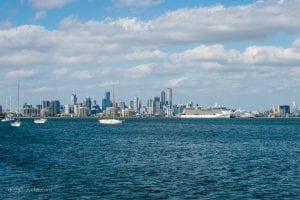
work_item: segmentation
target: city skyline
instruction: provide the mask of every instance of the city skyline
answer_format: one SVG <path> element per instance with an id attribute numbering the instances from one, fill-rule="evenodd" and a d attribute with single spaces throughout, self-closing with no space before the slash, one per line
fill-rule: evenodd
<path id="1" fill-rule="evenodd" d="M 0 104 L 5 109 L 6 99 L 12 97 L 12 101 L 15 106 L 17 90 L 17 81 L 21 83 L 21 102 L 38 104 L 40 97 L 61 100 L 64 104 L 69 102 L 70 95 L 75 92 L 80 102 L 88 95 L 100 104 L 105 91 L 109 90 L 116 84 L 116 100 L 130 102 L 136 95 L 145 104 L 148 98 L 159 96 L 162 89 L 172 87 L 175 94 L 173 100 L 174 104 L 192 102 L 205 106 L 210 106 L 217 102 L 228 107 L 252 110 L 267 110 L 274 104 L 290 104 L 294 101 L 300 102 L 300 63 L 300 24 L 298 11 L 300 7 L 300 0 L 256 1 L 231 1 L 227 0 L 211 1 L 197 1 L 145 0 L 118 0 L 96 1 L 70 0 L 52 1 L 30 0 L 5 0 L 0 2 L 0 63 L 1 77 Z"/>

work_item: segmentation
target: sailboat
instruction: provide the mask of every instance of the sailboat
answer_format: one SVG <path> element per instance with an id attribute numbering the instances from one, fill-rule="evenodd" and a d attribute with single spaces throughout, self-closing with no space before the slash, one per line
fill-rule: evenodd
<path id="1" fill-rule="evenodd" d="M 40 113 L 41 117 L 41 118 L 34 119 L 34 123 L 38 124 L 42 124 L 46 123 L 47 119 L 43 117 L 42 116 L 43 107 L 43 103 L 41 99 L 41 115 Z"/>
<path id="2" fill-rule="evenodd" d="M 6 123 L 11 123 L 15 121 L 15 120 L 16 119 L 12 118 L 12 114 L 10 113 L 11 109 L 11 96 L 10 98 L 10 110 L 8 110 L 7 102 L 7 98 L 6 101 L 6 111 L 5 118 L 0 121 Z"/>
<path id="3" fill-rule="evenodd" d="M 20 118 L 17 118 L 17 120 L 16 121 L 11 123 L 10 125 L 13 127 L 21 127 L 21 123 L 22 124 L 20 120 L 19 119 Z M 20 85 L 18 81 L 18 104 L 17 117 L 18 117 L 19 113 L 19 95 Z"/>
<path id="4" fill-rule="evenodd" d="M 123 120 L 115 119 L 115 99 L 114 90 L 114 86 L 113 89 L 113 115 L 112 119 L 100 119 L 99 122 L 101 124 L 106 124 L 110 125 L 121 124 L 124 122 Z"/>

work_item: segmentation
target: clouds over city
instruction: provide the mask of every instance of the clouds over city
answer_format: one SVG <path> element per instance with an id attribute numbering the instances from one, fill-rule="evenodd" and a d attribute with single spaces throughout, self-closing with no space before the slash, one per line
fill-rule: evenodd
<path id="1" fill-rule="evenodd" d="M 300 74 L 300 39 L 295 38 L 294 42 L 287 47 L 283 47 L 275 45 L 255 45 L 255 41 L 261 41 L 282 34 L 299 35 L 300 27 L 300 15 L 298 11 L 300 7 L 300 1 L 293 0 L 289 1 L 258 1 L 250 5 L 225 7 L 221 5 L 207 7 L 185 8 L 167 12 L 154 18 L 147 20 L 131 17 L 113 19 L 109 18 L 102 20 L 89 20 L 83 21 L 73 16 L 69 16 L 61 20 L 57 28 L 51 30 L 41 25 L 23 25 L 12 27 L 5 22 L 0 23 L 0 47 L 0 65 L 7 81 L 14 81 L 14 79 L 27 78 L 36 76 L 47 77 L 47 81 L 42 82 L 48 84 L 55 80 L 58 85 L 62 78 L 77 87 L 89 79 L 88 83 L 105 82 L 120 80 L 127 86 L 137 87 L 140 81 L 144 81 L 144 87 L 152 88 L 156 86 L 150 82 L 159 81 L 161 87 L 191 88 L 200 85 L 208 90 L 212 83 L 221 88 L 228 87 L 219 80 L 224 80 L 234 88 L 250 89 L 249 84 L 258 85 L 265 81 L 267 86 L 277 87 L 278 83 L 286 82 L 280 74 L 284 71 L 294 85 L 300 83 L 295 76 Z M 73 1 L 49 1 L 29 0 L 30 4 L 41 13 L 36 14 L 37 20 L 46 16 L 45 10 L 63 7 Z M 135 1 L 131 0 L 114 1 L 120 6 L 127 7 L 149 6 L 164 3 L 160 0 Z M 251 40 L 253 44 L 243 49 L 227 46 L 233 42 L 244 42 Z M 261 90 L 266 89 L 262 85 Z M 40 87 L 49 87 L 44 85 Z"/>

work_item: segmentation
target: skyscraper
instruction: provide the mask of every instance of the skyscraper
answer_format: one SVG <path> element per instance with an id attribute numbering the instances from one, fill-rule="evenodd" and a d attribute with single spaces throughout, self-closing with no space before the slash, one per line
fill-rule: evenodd
<path id="1" fill-rule="evenodd" d="M 161 115 L 161 106 L 160 97 L 154 97 L 153 104 L 153 114 L 156 115 Z"/>
<path id="2" fill-rule="evenodd" d="M 149 115 L 153 115 L 153 100 L 152 99 L 148 99 L 147 102 L 147 112 Z"/>
<path id="3" fill-rule="evenodd" d="M 134 97 L 133 103 L 134 101 L 133 106 L 133 108 L 136 113 L 140 113 L 140 107 L 141 103 L 140 105 L 140 99 L 138 97 Z"/>
<path id="4" fill-rule="evenodd" d="M 72 94 L 70 98 L 71 102 L 71 105 L 73 105 L 77 104 L 77 98 L 76 94 Z"/>
<path id="5" fill-rule="evenodd" d="M 169 108 L 172 108 L 172 88 L 167 88 L 167 91 L 166 104 Z"/>
<path id="6" fill-rule="evenodd" d="M 102 99 L 102 109 L 104 112 L 107 108 L 111 107 L 110 93 L 111 92 L 107 91 L 105 93 L 105 97 L 106 98 Z"/>
<path id="7" fill-rule="evenodd" d="M 92 106 L 92 101 L 90 97 L 89 96 L 87 97 L 86 98 L 84 102 L 85 105 L 90 111 Z"/>
<path id="8" fill-rule="evenodd" d="M 54 115 L 60 114 L 60 101 L 56 100 L 52 101 L 50 103 L 50 115 L 56 116 Z"/>
<path id="9" fill-rule="evenodd" d="M 162 106 L 166 105 L 166 95 L 165 91 L 161 91 L 161 102 Z"/>

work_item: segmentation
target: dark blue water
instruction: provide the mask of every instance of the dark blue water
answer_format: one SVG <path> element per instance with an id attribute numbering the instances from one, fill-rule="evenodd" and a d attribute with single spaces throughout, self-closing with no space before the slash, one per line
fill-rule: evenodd
<path id="1" fill-rule="evenodd" d="M 127 120 L 125 124 L 116 126 L 101 126 L 96 119 L 50 119 L 45 125 L 37 125 L 28 119 L 23 121 L 23 126 L 18 129 L 0 123 L 0 199 L 154 199 L 300 199 L 300 119 L 216 119 L 212 120 L 164 119 L 137 119 Z"/>

